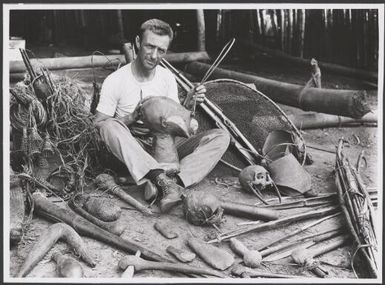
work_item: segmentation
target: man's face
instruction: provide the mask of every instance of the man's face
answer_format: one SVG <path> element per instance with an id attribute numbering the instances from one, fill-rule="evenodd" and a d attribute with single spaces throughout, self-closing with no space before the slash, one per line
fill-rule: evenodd
<path id="1" fill-rule="evenodd" d="M 153 31 L 146 30 L 143 35 L 141 39 L 137 36 L 137 44 L 139 49 L 138 53 L 138 57 L 140 60 L 143 66 L 146 70 L 150 70 L 154 69 L 166 53 L 170 43 L 170 37 L 166 35 L 159 35 L 152 32 Z"/>

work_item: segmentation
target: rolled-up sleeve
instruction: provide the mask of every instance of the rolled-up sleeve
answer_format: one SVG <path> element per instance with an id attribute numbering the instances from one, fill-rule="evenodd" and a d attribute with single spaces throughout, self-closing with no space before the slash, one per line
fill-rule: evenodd
<path id="1" fill-rule="evenodd" d="M 96 110 L 100 112 L 109 116 L 114 116 L 116 111 L 117 105 L 117 101 L 114 90 L 115 90 L 115 87 L 111 84 L 111 80 L 107 77 L 103 83 L 102 88 L 101 87 L 100 99 Z"/>

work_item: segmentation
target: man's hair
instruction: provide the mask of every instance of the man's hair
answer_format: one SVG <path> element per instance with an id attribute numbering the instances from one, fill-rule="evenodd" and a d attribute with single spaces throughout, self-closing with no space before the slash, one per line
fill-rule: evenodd
<path id="1" fill-rule="evenodd" d="M 161 35 L 168 35 L 170 38 L 170 43 L 173 39 L 173 31 L 169 24 L 161 20 L 157 19 L 151 19 L 146 21 L 141 25 L 140 30 L 140 37 L 142 38 L 145 31 L 149 30 L 156 34 Z"/>

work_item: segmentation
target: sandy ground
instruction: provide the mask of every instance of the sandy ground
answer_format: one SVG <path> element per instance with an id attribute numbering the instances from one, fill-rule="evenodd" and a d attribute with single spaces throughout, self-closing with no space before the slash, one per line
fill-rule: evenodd
<path id="1" fill-rule="evenodd" d="M 189 250 L 186 241 L 193 236 L 206 241 L 217 236 L 219 230 L 212 227 L 200 227 L 189 224 L 184 217 L 182 205 L 178 206 L 169 213 L 151 217 L 145 216 L 114 196 L 109 196 L 119 206 L 124 207 L 119 221 L 127 226 L 121 237 L 125 239 L 132 240 L 164 256 L 173 259 L 165 250 L 168 245 Z M 377 140 L 378 128 L 355 127 L 357 128 L 334 128 L 303 131 L 304 139 L 309 146 L 315 146 L 334 151 L 339 139 L 343 137 L 352 144 L 344 151 L 354 164 L 360 152 L 364 149 L 367 161 L 367 167 L 361 170 L 364 181 L 368 187 L 377 187 Z M 203 191 L 214 193 L 223 199 L 230 201 L 237 201 L 249 204 L 261 203 L 257 198 L 241 189 L 237 183 L 236 171 L 229 175 L 222 175 L 230 172 L 222 165 L 218 165 L 208 177 L 190 191 Z M 112 278 L 119 278 L 122 272 L 118 267 L 119 260 L 127 253 L 107 244 L 89 238 L 83 237 L 87 247 L 98 264 L 93 269 L 82 262 L 85 277 Z M 312 176 L 312 187 L 320 193 L 333 193 L 337 190 L 334 181 L 334 174 L 335 154 L 310 148 L 308 150 L 313 157 L 314 163 L 304 167 Z M 40 235 L 52 224 L 44 219 L 35 216 L 22 243 L 10 250 L 10 276 L 15 276 L 28 253 Z M 330 278 L 355 278 L 350 266 L 353 249 L 350 243 L 345 246 L 317 258 L 328 272 Z M 285 236 L 315 219 L 295 223 L 273 230 L 249 233 L 238 237 L 249 249 L 258 249 L 275 239 Z M 67 252 L 71 251 L 67 244 L 60 240 L 30 273 L 27 277 L 57 277 L 56 265 L 51 259 L 52 253 L 56 251 Z M 282 273 L 312 278 L 317 278 L 311 272 L 294 264 L 288 257 L 274 262 L 267 262 L 262 265 L 260 270 L 265 272 Z M 269 74 L 256 68 L 255 72 L 260 75 L 295 83 L 306 82 L 308 76 L 297 74 L 301 71 L 290 73 L 287 68 L 283 70 L 276 67 L 276 75 L 271 69 Z M 308 234 L 326 231 L 331 228 L 344 226 L 345 222 L 343 216 L 339 216 L 323 223 L 301 234 L 289 239 L 293 241 Z M 335 77 L 324 81 L 324 87 L 335 88 L 337 84 L 346 88 L 358 88 L 359 82 L 341 77 Z M 237 224 L 249 220 L 225 215 L 225 220 L 220 226 L 219 231 L 225 232 L 243 227 Z M 178 234 L 177 238 L 169 240 L 162 236 L 154 228 L 154 223 L 158 221 L 165 223 Z M 135 273 L 135 277 L 178 277 L 177 273 L 152 270 L 146 270 Z M 79 71 L 63 72 L 68 75 L 77 77 L 86 82 L 92 82 L 92 74 Z M 279 211 L 280 218 L 309 210 L 309 206 L 295 209 Z M 242 259 L 231 251 L 228 241 L 214 244 L 235 256 L 235 264 L 241 263 Z M 142 192 L 135 187 L 126 187 L 126 191 L 139 199 L 143 199 Z M 190 265 L 201 267 L 210 267 L 201 260 L 198 256 Z M 285 106 L 280 106 L 289 114 L 297 114 L 304 111 Z M 371 105 L 375 108 L 377 103 L 375 90 L 369 92 Z M 97 73 L 97 77 L 100 82 L 111 71 L 106 70 Z M 230 278 L 234 278 L 230 268 L 222 272 Z M 266 192 L 266 197 L 274 198 L 273 192 Z M 95 191 L 91 184 L 90 193 L 102 193 Z M 67 207 L 64 203 L 56 202 L 58 206 Z M 153 210 L 158 212 L 157 205 L 152 205 Z M 91 84 L 86 84 L 86 88 L 91 88 Z M 218 183 L 218 178 L 226 183 Z"/>

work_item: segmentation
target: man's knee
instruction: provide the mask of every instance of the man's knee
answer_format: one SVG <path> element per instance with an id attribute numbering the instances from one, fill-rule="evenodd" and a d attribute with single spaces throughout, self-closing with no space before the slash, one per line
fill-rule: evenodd
<path id="1" fill-rule="evenodd" d="M 212 138 L 215 139 L 217 143 L 226 148 L 229 146 L 230 140 L 230 135 L 227 131 L 220 129 L 219 129 L 215 128 L 217 129 L 212 129 L 209 131 L 209 135 L 214 137 Z"/>

